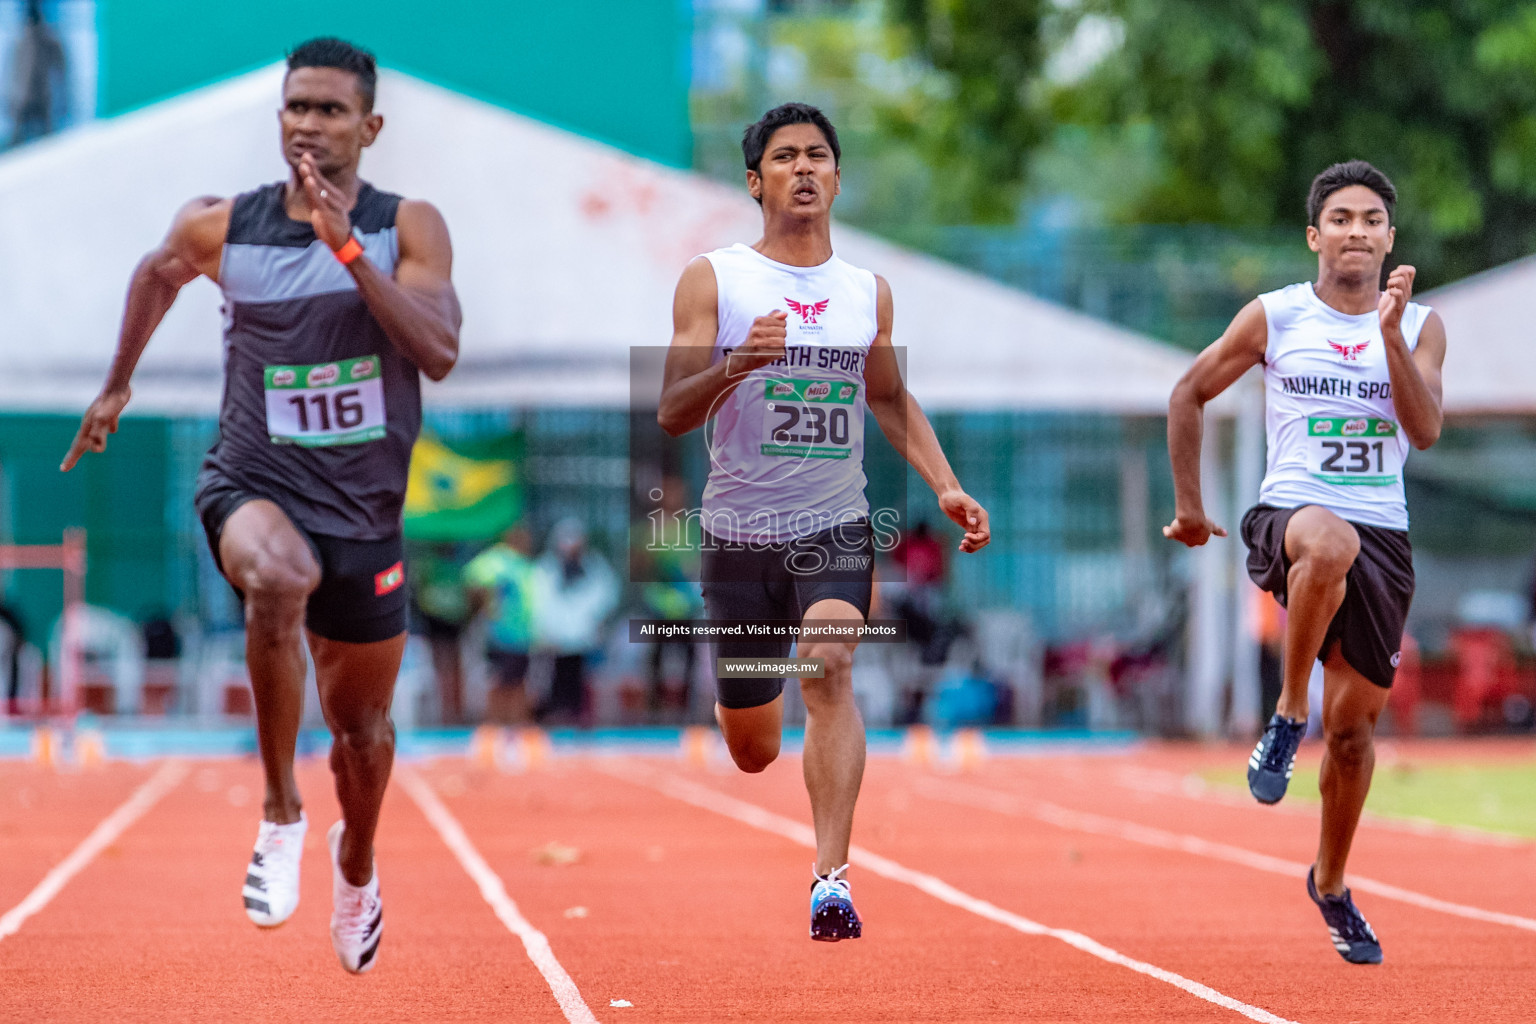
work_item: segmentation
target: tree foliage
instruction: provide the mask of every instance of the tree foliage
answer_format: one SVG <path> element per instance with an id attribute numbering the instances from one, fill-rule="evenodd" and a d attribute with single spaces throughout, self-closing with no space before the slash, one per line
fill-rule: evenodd
<path id="1" fill-rule="evenodd" d="M 1042 108 L 1047 106 L 1056 124 L 1081 124 L 1111 139 L 1151 128 L 1157 149 L 1153 173 L 1133 176 L 1109 207 L 1120 220 L 1155 223 L 1209 223 L 1250 226 L 1302 223 L 1306 189 L 1315 172 L 1338 160 L 1360 157 L 1380 166 L 1399 186 L 1399 257 L 1419 264 L 1427 283 L 1438 283 L 1536 251 L 1536 3 L 1483 0 L 1083 0 L 1056 17 L 1023 0 L 889 0 L 891 16 L 913 33 L 920 52 L 955 82 L 953 109 L 931 115 L 960 158 L 979 160 L 978 186 L 1005 190 L 1024 180 L 1031 155 L 1044 143 Z M 1115 24 L 1121 40 L 1084 77 L 1032 89 L 1018 79 L 1019 67 L 1037 81 L 1054 17 L 1059 39 L 1090 18 Z"/>
<path id="2" fill-rule="evenodd" d="M 890 128 L 918 142 L 944 185 L 962 199 L 974 218 L 984 220 L 1010 219 L 1015 214 L 1017 190 L 1026 175 L 1028 155 L 1045 139 L 1048 129 L 1048 107 L 1040 87 L 1046 52 L 1040 27 L 1055 5 L 1049 0 L 888 0 L 891 20 L 908 33 L 913 53 L 948 78 L 951 87 L 945 101 L 891 109 Z"/>

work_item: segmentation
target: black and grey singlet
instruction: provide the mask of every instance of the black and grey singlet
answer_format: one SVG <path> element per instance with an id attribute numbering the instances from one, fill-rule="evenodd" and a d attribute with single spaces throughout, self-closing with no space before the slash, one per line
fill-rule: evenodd
<path id="1" fill-rule="evenodd" d="M 360 540 L 382 539 L 399 533 L 411 450 L 422 422 L 419 370 L 397 351 L 365 304 L 351 276 L 307 222 L 288 218 L 284 204 L 285 185 L 277 182 L 235 198 L 221 264 L 220 285 L 224 295 L 225 383 L 219 421 L 220 436 L 203 462 L 198 492 L 229 484 L 274 501 L 305 531 Z M 369 260 L 392 276 L 399 254 L 395 221 L 400 198 L 363 183 L 351 219 Z"/>

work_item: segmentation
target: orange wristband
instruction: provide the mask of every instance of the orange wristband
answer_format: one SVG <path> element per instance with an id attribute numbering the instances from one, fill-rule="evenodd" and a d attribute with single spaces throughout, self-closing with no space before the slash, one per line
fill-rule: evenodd
<path id="1" fill-rule="evenodd" d="M 364 253 L 364 249 L 355 236 L 351 236 L 342 248 L 332 251 L 336 258 L 344 265 L 348 265 Z"/>

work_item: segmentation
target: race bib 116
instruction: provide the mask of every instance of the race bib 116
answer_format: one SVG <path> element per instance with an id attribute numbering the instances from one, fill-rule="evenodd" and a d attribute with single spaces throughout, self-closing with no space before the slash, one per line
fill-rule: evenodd
<path id="1" fill-rule="evenodd" d="M 385 437 L 386 419 L 380 360 L 374 355 L 310 366 L 267 366 L 264 371 L 264 388 L 268 431 L 272 442 L 312 447 L 358 444 Z"/>

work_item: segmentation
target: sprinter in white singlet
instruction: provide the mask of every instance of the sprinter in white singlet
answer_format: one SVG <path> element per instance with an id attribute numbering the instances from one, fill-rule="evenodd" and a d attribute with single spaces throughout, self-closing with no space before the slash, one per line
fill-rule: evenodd
<path id="1" fill-rule="evenodd" d="M 1351 963 L 1380 963 L 1381 945 L 1344 884 L 1345 864 L 1373 773 L 1373 730 L 1393 682 L 1414 581 L 1402 471 L 1409 447 L 1428 448 L 1438 439 L 1442 425 L 1441 374 L 1447 336 L 1438 314 L 1410 300 L 1415 268 L 1398 266 L 1380 289 L 1383 264 L 1394 243 L 1395 188 L 1381 172 L 1361 160 L 1331 166 L 1314 180 L 1308 198 L 1307 244 L 1319 255 L 1318 279 L 1262 295 L 1245 307 L 1222 337 L 1200 355 L 1170 398 L 1169 439 L 1178 513 L 1164 535 L 1194 547 L 1225 533 L 1203 511 L 1199 475 L 1202 407 L 1255 365 L 1264 366 L 1269 463 L 1258 501 L 1241 522 L 1251 578 L 1288 608 L 1283 651 L 1283 686 L 1276 710 L 1249 761 L 1249 786 L 1256 799 L 1269 805 L 1283 798 L 1306 727 L 1308 682 L 1314 661 L 1322 659 L 1324 670 L 1321 838 L 1307 884 L 1340 955 Z"/>
<path id="2" fill-rule="evenodd" d="M 691 261 L 679 281 L 658 421 L 672 437 L 704 427 L 712 460 L 704 497 L 703 591 L 709 619 L 733 623 L 762 620 L 861 625 L 869 616 L 873 565 L 872 535 L 862 462 L 865 410 L 936 493 L 940 507 L 965 532 L 959 550 L 975 552 L 990 541 L 987 513 L 961 489 L 922 411 L 905 389 L 891 342 L 892 298 L 885 280 L 842 261 L 831 251 L 830 208 L 839 188 L 839 146 L 835 130 L 819 109 L 786 103 L 746 130 L 743 140 L 747 187 L 762 207 L 765 233 L 757 243 L 720 249 Z M 821 639 L 796 644 L 799 658 L 819 660 L 824 674 L 800 678 L 806 710 L 804 771 L 818 841 L 811 897 L 811 937 L 825 942 L 859 937 L 861 930 L 846 876 L 852 819 L 866 755 L 863 725 L 853 698 L 850 669 L 857 640 Z M 716 715 L 734 761 L 744 772 L 760 772 L 778 756 L 782 729 L 783 677 L 717 676 Z M 785 658 L 789 641 L 763 638 L 719 642 L 720 658 Z"/>

